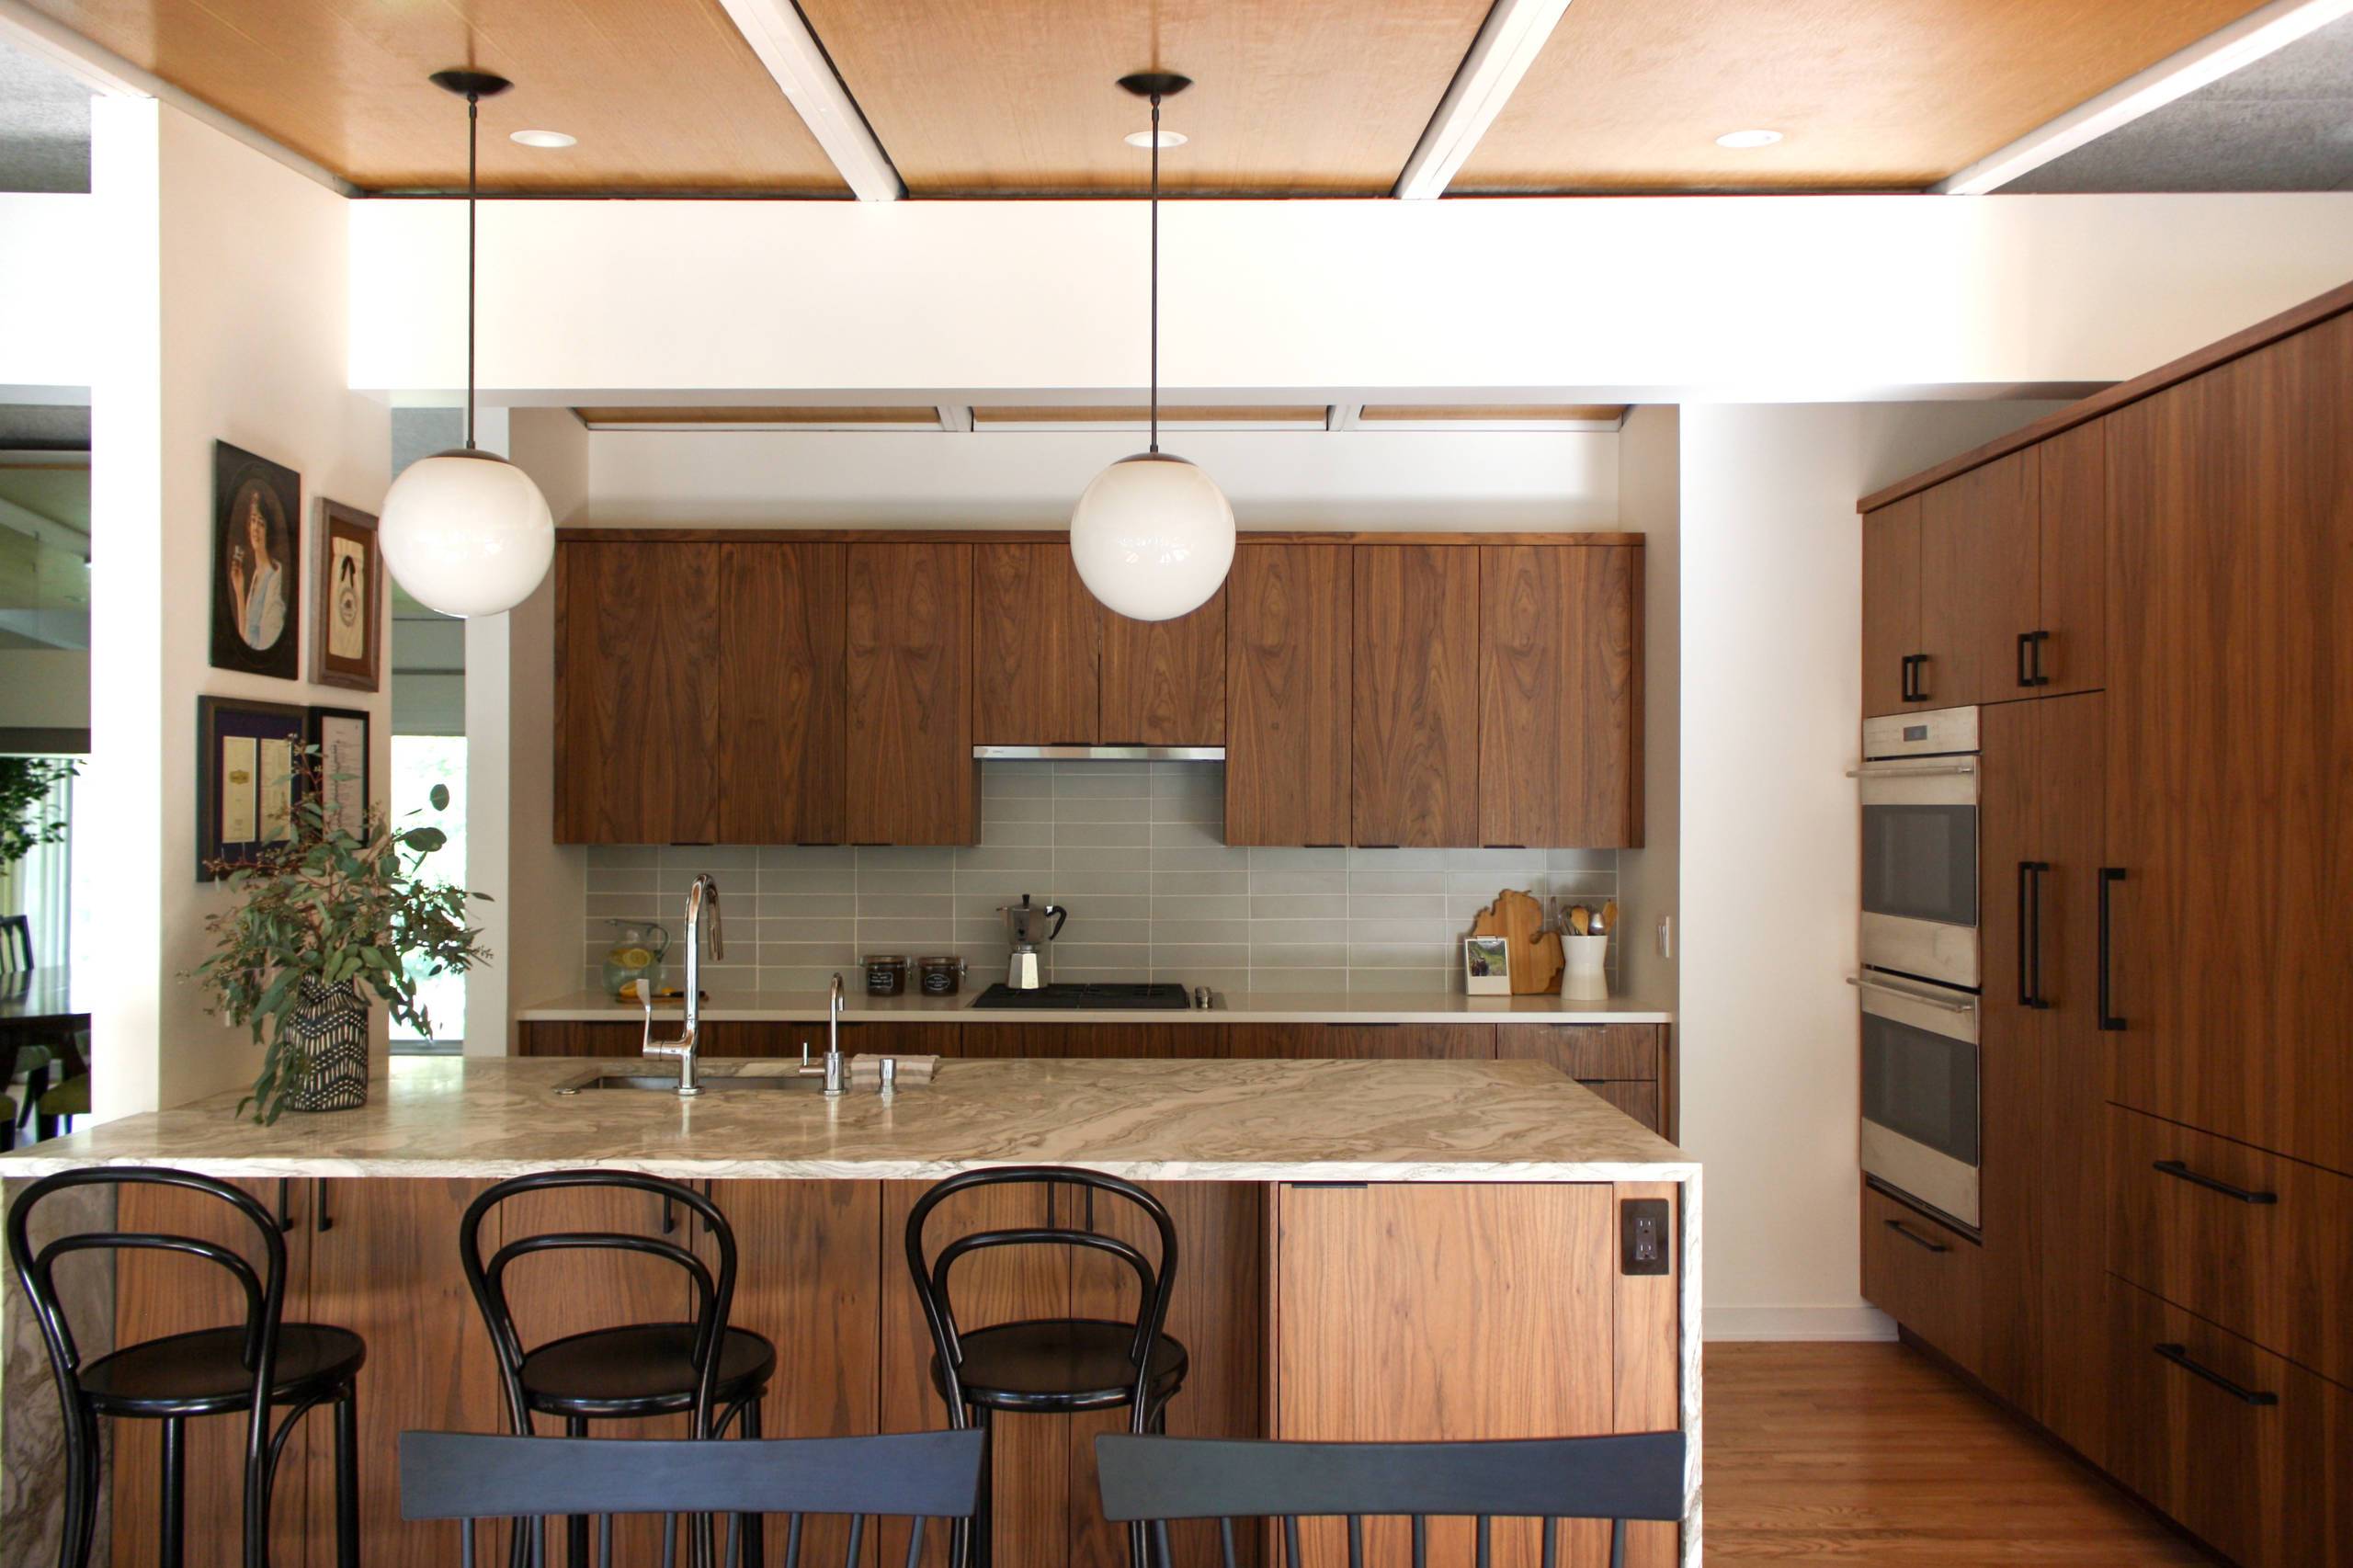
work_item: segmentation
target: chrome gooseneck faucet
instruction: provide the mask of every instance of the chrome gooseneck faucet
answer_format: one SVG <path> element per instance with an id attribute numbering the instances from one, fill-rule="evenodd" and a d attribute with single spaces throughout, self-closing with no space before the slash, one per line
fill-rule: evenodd
<path id="1" fill-rule="evenodd" d="M 684 1032 L 673 1041 L 656 1041 L 653 1036 L 653 1001 L 648 982 L 640 982 L 645 1020 L 642 1051 L 645 1057 L 661 1059 L 676 1058 L 680 1063 L 678 1096 L 690 1098 L 703 1092 L 698 1081 L 699 968 L 703 919 L 708 910 L 710 955 L 715 959 L 724 959 L 719 894 L 715 881 L 707 874 L 698 876 L 687 894 L 685 922 Z"/>

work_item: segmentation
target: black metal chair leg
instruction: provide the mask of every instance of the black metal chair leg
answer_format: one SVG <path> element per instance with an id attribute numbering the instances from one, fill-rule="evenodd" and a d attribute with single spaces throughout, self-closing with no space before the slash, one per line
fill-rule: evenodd
<path id="1" fill-rule="evenodd" d="M 976 1425 L 984 1436 L 978 1501 L 972 1521 L 972 1548 L 971 1555 L 971 1568 L 992 1568 L 994 1513 L 994 1426 L 992 1410 L 983 1406 L 976 1411 Z"/>
<path id="2" fill-rule="evenodd" d="M 585 1516 L 570 1516 L 566 1522 L 565 1562 L 568 1568 L 589 1568 L 592 1562 L 590 1551 L 589 1519 Z M 568 1416 L 564 1418 L 564 1433 L 571 1437 L 585 1437 L 588 1433 L 588 1420 L 585 1417 Z"/>
<path id="3" fill-rule="evenodd" d="M 181 1568 L 184 1542 L 185 1419 L 172 1416 L 162 1423 L 162 1448 L 160 1462 L 158 1568 Z"/>
<path id="4" fill-rule="evenodd" d="M 91 1554 L 90 1526 L 95 1514 L 96 1457 L 97 1437 L 94 1420 L 85 1413 L 78 1419 L 69 1413 L 65 1431 L 67 1475 L 59 1562 L 61 1568 L 86 1568 Z"/>
<path id="5" fill-rule="evenodd" d="M 360 1554 L 358 1446 L 355 1384 L 346 1390 L 335 1406 L 335 1522 L 337 1568 L 359 1568 Z"/>
<path id="6" fill-rule="evenodd" d="M 764 1568 L 764 1517 L 756 1514 L 739 1517 L 741 1562 L 742 1568 Z M 759 1439 L 762 1436 L 762 1400 L 756 1395 L 746 1403 L 740 1418 L 740 1437 L 748 1439 Z"/>

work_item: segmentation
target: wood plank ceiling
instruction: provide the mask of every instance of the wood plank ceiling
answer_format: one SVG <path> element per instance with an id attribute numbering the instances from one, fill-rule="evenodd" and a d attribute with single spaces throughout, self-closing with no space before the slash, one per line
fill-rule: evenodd
<path id="1" fill-rule="evenodd" d="M 1455 180 L 1449 194 L 1660 190 L 1921 189 L 2255 8 L 2258 0 L 1575 0 Z M 1145 179 L 1145 155 L 1122 142 L 1145 114 L 1113 81 L 1139 68 L 1178 69 L 1199 83 L 1168 108 L 1167 124 L 1191 140 L 1164 157 L 1164 183 L 1177 194 L 1375 196 L 1392 188 L 1489 12 L 1487 0 L 801 0 L 802 12 L 913 197 L 1135 193 Z M 449 190 L 463 183 L 463 115 L 424 78 L 436 68 L 470 63 L 514 77 L 517 90 L 484 105 L 484 187 L 525 192 L 847 195 L 845 184 L 717 0 L 27 0 L 23 2 L 370 191 Z M 1715 136 L 1747 127 L 1784 131 L 1779 145 L 1740 153 L 1716 147 Z M 507 131 L 550 128 L 579 138 L 561 153 L 516 146 Z"/>

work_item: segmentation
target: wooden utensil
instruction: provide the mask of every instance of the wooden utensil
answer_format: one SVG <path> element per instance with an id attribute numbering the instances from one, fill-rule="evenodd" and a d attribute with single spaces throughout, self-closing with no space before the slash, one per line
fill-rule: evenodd
<path id="1" fill-rule="evenodd" d="M 1509 952 L 1511 991 L 1516 994 L 1550 993 L 1557 987 L 1564 964 L 1558 933 L 1543 931 L 1542 908 L 1537 900 L 1524 892 L 1501 890 L 1495 902 L 1476 915 L 1470 935 L 1495 936 L 1505 937 Z"/>
<path id="2" fill-rule="evenodd" d="M 1592 915 L 1588 907 L 1581 903 L 1572 904 L 1568 912 L 1566 922 L 1568 930 L 1573 934 L 1582 936 L 1591 934 Z"/>

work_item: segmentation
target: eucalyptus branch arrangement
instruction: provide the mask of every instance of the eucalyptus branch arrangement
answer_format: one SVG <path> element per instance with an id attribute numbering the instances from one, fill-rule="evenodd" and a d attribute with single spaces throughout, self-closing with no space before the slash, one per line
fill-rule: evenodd
<path id="1" fill-rule="evenodd" d="M 0 868 L 11 866 L 24 858 L 34 847 L 62 840 L 67 830 L 67 823 L 62 819 L 37 827 L 32 824 L 32 814 L 61 780 L 72 777 L 79 770 L 72 759 L 52 760 L 22 756 L 0 757 Z"/>
<path id="2" fill-rule="evenodd" d="M 418 960 L 427 977 L 463 972 L 492 956 L 463 921 L 466 899 L 484 897 L 418 876 L 419 862 L 448 841 L 442 829 L 424 824 L 394 831 L 381 809 L 370 812 L 360 835 L 330 822 L 313 747 L 301 760 L 290 837 L 251 863 L 214 863 L 233 902 L 205 923 L 216 951 L 187 974 L 205 991 L 208 1010 L 246 1026 L 264 1051 L 261 1069 L 238 1113 L 251 1106 L 259 1123 L 275 1122 L 289 1094 L 312 1070 L 311 1053 L 287 1029 L 305 1005 L 316 1006 L 336 985 L 364 986 L 385 1003 L 392 1017 L 430 1036 L 432 1028 L 409 963 Z M 435 810 L 447 809 L 449 791 L 437 784 L 430 796 Z"/>

